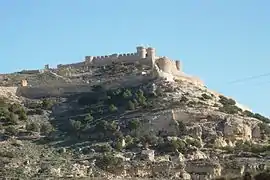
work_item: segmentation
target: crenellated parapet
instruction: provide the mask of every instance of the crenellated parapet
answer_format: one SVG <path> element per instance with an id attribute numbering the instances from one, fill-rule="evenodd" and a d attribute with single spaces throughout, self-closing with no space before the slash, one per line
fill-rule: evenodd
<path id="1" fill-rule="evenodd" d="M 121 62 L 125 63 L 129 63 L 138 62 L 142 64 L 145 64 L 152 65 L 152 67 L 158 57 L 156 56 L 156 52 L 155 48 L 150 47 L 146 48 L 142 46 L 138 46 L 137 48 L 136 46 L 136 52 L 130 53 L 116 54 L 116 53 L 108 55 L 102 56 L 85 56 L 85 58 L 83 62 L 76 63 L 70 64 L 63 64 L 65 65 L 60 64 L 56 67 L 61 68 L 83 68 L 88 69 L 84 66 L 90 67 L 88 66 L 100 66 L 109 65 L 113 63 L 121 63 Z"/>
<path id="2" fill-rule="evenodd" d="M 132 53 L 114 54 L 103 56 L 86 56 L 85 59 L 85 63 L 94 66 L 102 66 L 110 64 L 115 62 L 116 63 L 124 62 L 129 63 L 140 61 L 138 62 L 142 63 L 149 64 L 153 63 L 156 58 L 156 54 L 155 49 L 151 47 L 147 48 L 146 48 L 142 46 L 139 46 L 135 48 L 137 51 Z"/>

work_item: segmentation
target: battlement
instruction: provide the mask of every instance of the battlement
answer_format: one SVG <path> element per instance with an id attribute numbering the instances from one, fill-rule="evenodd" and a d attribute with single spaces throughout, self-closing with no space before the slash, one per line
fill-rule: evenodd
<path id="1" fill-rule="evenodd" d="M 85 59 L 85 64 L 90 65 L 97 66 L 101 66 L 113 63 L 113 62 L 117 63 L 118 62 L 133 62 L 145 60 L 145 62 L 151 58 L 155 58 L 155 49 L 151 47 L 147 48 L 146 48 L 142 46 L 138 46 L 137 48 L 136 46 L 137 51 L 132 53 L 114 54 L 102 56 L 86 56 Z M 142 63 L 144 63 L 143 61 Z"/>
<path id="2" fill-rule="evenodd" d="M 129 63 L 131 62 L 135 62 L 139 61 L 142 63 L 146 63 L 148 59 L 149 60 L 148 63 L 150 62 L 150 59 L 146 57 L 155 57 L 155 49 L 153 48 L 147 48 L 140 46 L 136 48 L 137 50 L 136 52 L 128 53 L 124 53 L 120 54 L 116 53 L 108 55 L 98 56 L 85 56 L 85 58 L 83 62 L 68 64 L 61 64 L 57 65 L 57 68 L 70 68 L 68 67 L 75 68 L 82 68 L 88 66 L 100 66 L 109 65 L 113 63 L 125 62 Z M 143 59 L 144 61 L 145 62 L 141 62 Z"/>

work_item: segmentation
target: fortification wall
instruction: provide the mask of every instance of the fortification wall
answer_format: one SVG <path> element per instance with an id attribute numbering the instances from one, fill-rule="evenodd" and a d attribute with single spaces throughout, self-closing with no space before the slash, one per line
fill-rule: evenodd
<path id="1" fill-rule="evenodd" d="M 84 61 L 79 63 L 69 64 L 64 65 L 60 64 L 56 67 L 59 68 L 69 68 L 67 67 L 76 68 L 83 68 L 87 69 L 90 66 L 100 66 L 109 65 L 113 63 L 113 62 L 118 63 L 122 62 L 127 63 L 135 62 L 140 61 L 140 63 L 147 64 L 151 64 L 151 57 L 156 57 L 156 53 L 154 48 L 147 48 L 143 47 L 139 46 L 141 47 L 137 47 L 137 51 L 132 53 L 117 54 L 113 54 L 102 56 L 85 56 L 85 57 Z"/>
<path id="2" fill-rule="evenodd" d="M 87 65 L 97 66 L 101 66 L 108 65 L 112 64 L 113 62 L 117 63 L 124 62 L 128 63 L 130 62 L 134 62 L 140 60 L 140 58 L 137 53 L 128 53 L 126 54 L 114 54 L 107 56 L 98 56 L 94 57 L 88 56 L 85 57 L 85 62 L 87 62 Z"/>
<path id="3" fill-rule="evenodd" d="M 30 87 L 19 87 L 16 94 L 19 96 L 23 96 L 24 97 L 33 99 L 47 97 L 62 96 L 72 94 L 80 93 L 91 92 L 91 87 L 87 84 L 62 84 L 58 86 L 48 86 Z"/>
<path id="4" fill-rule="evenodd" d="M 91 92 L 92 90 L 92 86 L 99 83 L 95 82 L 97 83 L 90 84 L 74 83 L 73 84 L 69 83 L 60 83 L 53 85 L 45 85 L 33 87 L 18 87 L 16 95 L 24 97 L 34 99 L 46 97 L 56 97 L 60 96 L 61 97 L 74 94 L 84 93 Z M 122 87 L 136 86 L 143 83 L 147 82 L 152 79 L 154 79 L 150 76 L 144 76 L 140 75 L 142 76 L 126 76 L 114 81 L 112 83 L 108 81 L 102 82 L 102 86 L 107 89 L 112 89 Z"/>
<path id="5" fill-rule="evenodd" d="M 64 65 L 62 64 L 57 65 L 57 67 L 58 69 L 63 68 L 70 68 L 68 67 L 75 68 L 81 68 L 85 66 L 85 63 L 83 62 L 79 62 L 79 63 L 65 64 Z"/>
<path id="6" fill-rule="evenodd" d="M 161 70 L 166 73 L 173 74 L 178 74 L 180 71 L 181 70 L 180 63 L 179 61 L 170 60 L 169 58 L 165 57 L 161 58 L 156 59 L 155 63 L 156 63 L 160 70 Z"/>

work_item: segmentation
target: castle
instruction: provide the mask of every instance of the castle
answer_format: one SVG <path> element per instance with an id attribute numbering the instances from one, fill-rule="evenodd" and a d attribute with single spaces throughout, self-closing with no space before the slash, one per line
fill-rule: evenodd
<path id="1" fill-rule="evenodd" d="M 142 46 L 138 46 L 137 48 L 136 46 L 137 51 L 133 53 L 121 54 L 114 54 L 102 56 L 86 56 L 84 62 L 82 62 L 71 64 L 64 64 L 66 65 L 60 64 L 56 67 L 59 68 L 65 68 L 69 67 L 74 68 L 78 68 L 90 66 L 95 66 L 93 67 L 109 65 L 113 63 L 137 63 L 149 65 L 153 67 L 154 67 L 155 61 L 163 57 L 156 56 L 156 52 L 155 48 L 151 47 L 146 48 Z M 170 63 L 174 63 L 178 69 L 179 71 L 181 67 L 180 62 L 181 61 L 174 61 Z"/>
<path id="2" fill-rule="evenodd" d="M 82 68 L 88 71 L 92 67 L 96 67 L 108 65 L 115 63 L 136 63 L 144 65 L 148 65 L 151 66 L 156 75 L 172 80 L 175 79 L 187 80 L 198 85 L 203 85 L 203 82 L 198 78 L 185 74 L 182 70 L 182 63 L 178 60 L 172 60 L 167 57 L 163 56 L 156 56 L 156 49 L 152 47 L 147 48 L 142 46 L 136 47 L 136 52 L 132 53 L 122 54 L 114 54 L 102 56 L 86 56 L 83 62 L 76 63 L 72 64 L 60 64 L 56 67 L 59 69 L 66 68 Z"/>

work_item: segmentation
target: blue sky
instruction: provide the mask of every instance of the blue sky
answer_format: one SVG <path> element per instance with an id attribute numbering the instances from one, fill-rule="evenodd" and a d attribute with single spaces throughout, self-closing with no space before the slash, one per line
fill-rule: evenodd
<path id="1" fill-rule="evenodd" d="M 143 0 L 130 1 L 126 0 L 28 0 L 15 0 L 9 1 L 1 0 L 0 5 L 0 73 L 11 72 L 26 69 L 40 69 L 47 63 L 53 65 L 81 61 L 85 55 L 104 55 L 119 52 L 134 52 L 136 45 L 148 44 L 156 48 L 158 55 L 164 55 L 176 59 L 182 60 L 185 72 L 201 77 L 209 88 L 233 97 L 240 102 L 265 115 L 270 115 L 269 103 L 270 99 L 269 91 L 270 85 L 270 76 L 260 78 L 231 85 L 230 81 L 270 72 L 269 50 L 270 44 L 270 1 L 264 0 L 203 0 L 169 0 L 165 1 Z"/>

